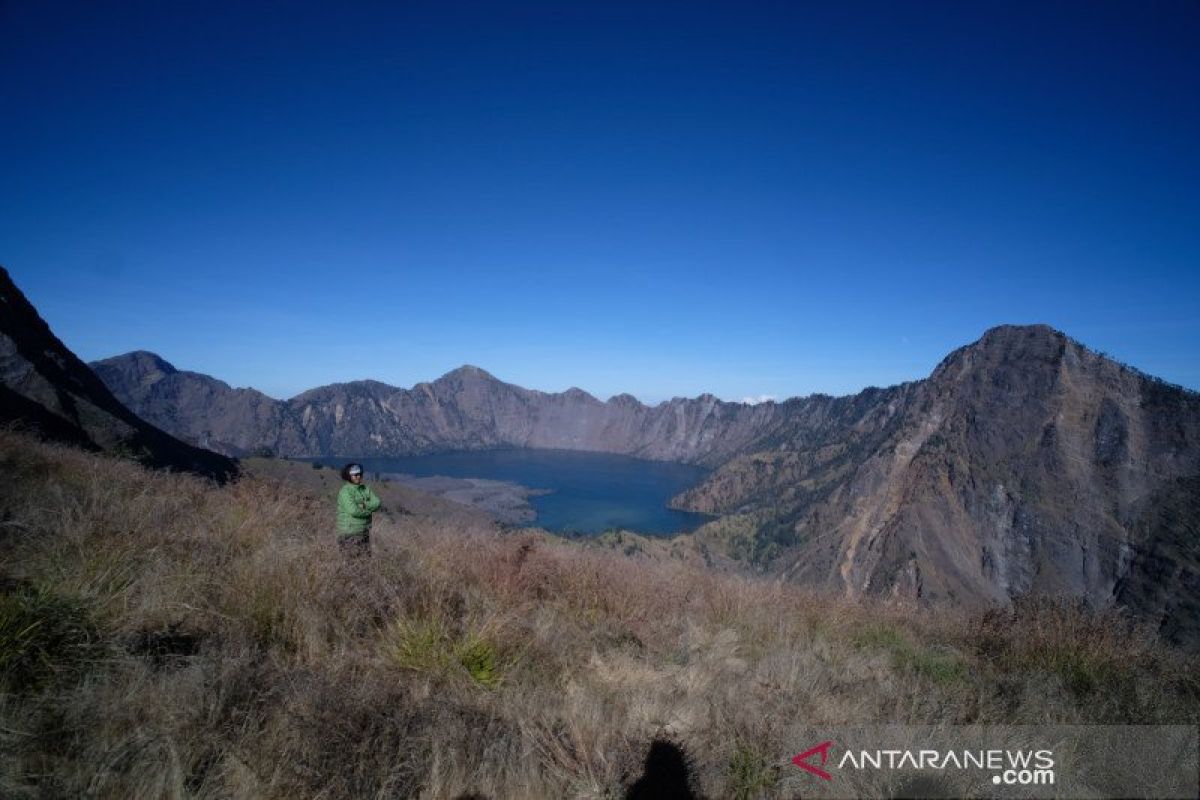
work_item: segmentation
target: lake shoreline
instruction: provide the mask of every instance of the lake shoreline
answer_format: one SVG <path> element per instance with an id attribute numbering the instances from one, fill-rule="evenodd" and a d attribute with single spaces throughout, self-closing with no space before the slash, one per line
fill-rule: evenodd
<path id="1" fill-rule="evenodd" d="M 535 510 L 528 498 L 549 494 L 554 490 L 533 488 L 509 481 L 480 478 L 463 478 L 439 475 L 429 476 L 418 476 L 406 473 L 380 472 L 380 478 L 486 512 L 501 523 L 521 526 L 533 524 L 538 516 Z"/>

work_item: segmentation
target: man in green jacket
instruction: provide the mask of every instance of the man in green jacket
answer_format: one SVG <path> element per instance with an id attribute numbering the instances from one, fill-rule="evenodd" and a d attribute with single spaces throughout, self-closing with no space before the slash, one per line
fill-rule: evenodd
<path id="1" fill-rule="evenodd" d="M 370 531 L 372 514 L 380 508 L 381 502 L 377 495 L 364 484 L 362 465 L 352 463 L 344 466 L 341 473 L 342 478 L 347 482 L 339 491 L 337 503 L 337 540 L 341 549 L 357 554 L 370 555 Z"/>

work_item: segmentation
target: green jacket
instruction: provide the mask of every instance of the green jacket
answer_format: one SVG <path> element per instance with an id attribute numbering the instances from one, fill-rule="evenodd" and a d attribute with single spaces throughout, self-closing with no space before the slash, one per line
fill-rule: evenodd
<path id="1" fill-rule="evenodd" d="M 365 485 L 357 485 L 346 483 L 339 492 L 337 503 L 337 531 L 339 537 L 361 535 L 369 532 L 372 514 L 380 508 L 381 502 L 377 495 Z"/>

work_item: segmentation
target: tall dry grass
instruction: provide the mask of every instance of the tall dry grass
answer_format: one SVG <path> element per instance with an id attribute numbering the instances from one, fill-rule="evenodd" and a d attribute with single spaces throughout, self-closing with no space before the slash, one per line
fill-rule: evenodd
<path id="1" fill-rule="evenodd" d="M 693 790 L 710 797 L 791 797 L 788 760 L 797 750 L 796 726 L 882 722 L 963 723 L 1200 722 L 1197 662 L 1165 649 L 1129 620 L 1042 601 L 977 616 L 927 615 L 887 607 L 862 605 L 753 579 L 711 573 L 683 561 L 640 557 L 529 533 L 509 534 L 412 514 L 378 525 L 372 559 L 347 561 L 334 548 L 327 501 L 281 483 L 249 477 L 223 489 L 187 476 L 150 472 L 130 463 L 0 433 L 0 661 L 5 671 L 0 706 L 0 797 L 617 797 L 639 781 L 652 742 L 672 742 Z"/>

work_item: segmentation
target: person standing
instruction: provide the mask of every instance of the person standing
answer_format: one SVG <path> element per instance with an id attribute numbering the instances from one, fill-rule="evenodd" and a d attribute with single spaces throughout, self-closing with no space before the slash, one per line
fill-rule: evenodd
<path id="1" fill-rule="evenodd" d="M 337 502 L 337 540 L 341 550 L 359 555 L 370 555 L 370 530 L 373 513 L 380 508 L 381 502 L 377 495 L 365 484 L 362 466 L 355 463 L 345 464 L 340 475 L 346 482 L 339 491 Z"/>

